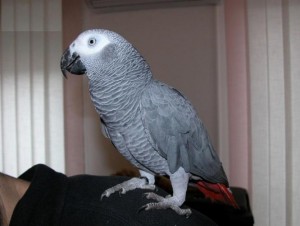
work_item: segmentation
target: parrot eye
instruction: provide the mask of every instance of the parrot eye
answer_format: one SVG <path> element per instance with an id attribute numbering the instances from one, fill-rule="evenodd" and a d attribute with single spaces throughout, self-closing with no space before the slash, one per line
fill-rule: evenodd
<path id="1" fill-rule="evenodd" d="M 96 39 L 94 38 L 90 38 L 88 41 L 88 45 L 90 46 L 94 46 L 96 43 Z"/>

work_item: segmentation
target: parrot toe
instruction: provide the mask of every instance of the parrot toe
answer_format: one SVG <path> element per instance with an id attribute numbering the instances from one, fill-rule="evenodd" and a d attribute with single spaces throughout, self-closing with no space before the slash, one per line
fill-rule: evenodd
<path id="1" fill-rule="evenodd" d="M 100 199 L 101 201 L 104 197 L 108 197 L 112 194 L 116 192 L 118 192 L 121 197 L 122 194 L 126 194 L 129 191 L 134 190 L 138 188 L 140 189 L 144 189 L 155 190 L 155 188 L 156 188 L 154 184 L 148 184 L 148 182 L 143 178 L 132 178 L 132 179 L 116 185 L 110 188 L 105 190 L 101 195 Z"/>
<path id="2" fill-rule="evenodd" d="M 148 199 L 151 199 L 157 201 L 156 203 L 149 203 L 141 207 L 138 212 L 140 212 L 144 210 L 159 209 L 167 209 L 169 208 L 173 210 L 179 215 L 183 215 L 187 217 L 188 218 L 192 213 L 191 209 L 187 208 L 188 209 L 182 209 L 176 200 L 173 196 L 169 195 L 165 197 L 160 196 L 152 192 L 148 192 L 150 193 L 145 193 L 145 197 Z"/>
<path id="3" fill-rule="evenodd" d="M 104 197 L 108 197 L 111 195 L 106 191 L 102 193 L 100 199 L 101 202 Z"/>

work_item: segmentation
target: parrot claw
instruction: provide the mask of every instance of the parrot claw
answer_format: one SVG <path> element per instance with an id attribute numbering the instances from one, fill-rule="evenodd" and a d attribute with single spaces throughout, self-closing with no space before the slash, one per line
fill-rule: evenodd
<path id="1" fill-rule="evenodd" d="M 126 194 L 126 190 L 123 188 L 122 187 L 119 191 L 119 196 L 121 197 L 122 194 Z"/>
<path id="2" fill-rule="evenodd" d="M 138 209 L 137 213 L 139 213 L 145 210 L 147 210 L 147 205 L 144 205 Z"/>
<path id="3" fill-rule="evenodd" d="M 100 200 L 101 202 L 104 197 L 109 197 L 111 195 L 106 192 L 105 192 L 103 193 L 102 194 L 100 198 Z"/>

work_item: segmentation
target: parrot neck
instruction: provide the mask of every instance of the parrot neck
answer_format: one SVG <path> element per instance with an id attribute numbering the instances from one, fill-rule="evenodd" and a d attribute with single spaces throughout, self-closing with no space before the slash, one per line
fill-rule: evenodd
<path id="1" fill-rule="evenodd" d="M 106 70 L 105 74 L 96 77 L 99 79 L 95 79 L 90 78 L 89 85 L 91 98 L 95 106 L 96 110 L 108 128 L 109 127 L 125 127 L 129 121 L 134 119 L 138 113 L 138 110 L 141 96 L 144 90 L 151 81 L 152 79 L 152 74 L 148 65 L 141 68 L 126 69 L 126 67 L 123 67 L 119 70 L 111 72 Z M 100 81 L 99 77 L 103 78 Z"/>

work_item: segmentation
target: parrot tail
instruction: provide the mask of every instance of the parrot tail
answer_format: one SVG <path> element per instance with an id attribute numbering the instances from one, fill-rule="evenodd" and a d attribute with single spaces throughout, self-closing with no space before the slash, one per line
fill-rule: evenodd
<path id="1" fill-rule="evenodd" d="M 234 198 L 230 189 L 223 184 L 215 183 L 217 184 L 210 183 L 203 181 L 197 181 L 196 184 L 197 184 L 197 188 L 205 195 L 205 197 L 210 199 L 213 201 L 219 201 L 230 205 L 237 209 L 239 209 L 239 207 Z"/>

